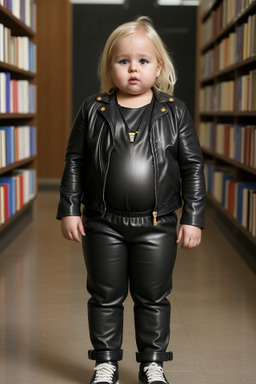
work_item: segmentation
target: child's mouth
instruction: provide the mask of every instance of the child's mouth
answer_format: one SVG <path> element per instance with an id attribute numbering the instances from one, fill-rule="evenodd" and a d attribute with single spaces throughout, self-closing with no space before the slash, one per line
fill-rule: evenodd
<path id="1" fill-rule="evenodd" d="M 129 82 L 133 84 L 137 83 L 138 81 L 138 79 L 134 77 L 133 77 L 129 79 Z"/>

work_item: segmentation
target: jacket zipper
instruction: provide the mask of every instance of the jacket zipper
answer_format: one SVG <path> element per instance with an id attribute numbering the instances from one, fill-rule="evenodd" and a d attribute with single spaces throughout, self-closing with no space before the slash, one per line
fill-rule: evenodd
<path id="1" fill-rule="evenodd" d="M 153 211 L 152 213 L 153 217 L 153 225 L 156 226 L 157 224 L 157 211 Z"/>
<path id="2" fill-rule="evenodd" d="M 104 176 L 104 180 L 102 194 L 102 198 L 104 206 L 104 212 L 106 212 L 106 208 L 105 193 L 105 189 L 107 180 L 108 170 L 109 172 L 110 160 L 111 154 L 114 148 L 114 144 L 112 144 L 112 148 L 111 146 L 108 156 L 108 159 L 106 171 Z M 108 122 L 109 126 L 110 127 L 112 126 L 112 123 L 108 117 L 104 113 L 104 116 Z M 113 131 L 112 133 L 112 139 L 113 137 Z M 112 131 L 111 128 L 110 129 L 110 131 Z"/>
<path id="3" fill-rule="evenodd" d="M 102 197 L 104 205 L 104 211 L 106 211 L 105 193 L 105 189 L 107 180 L 108 170 L 109 172 L 110 160 L 111 154 L 113 150 L 114 146 L 112 146 L 111 150 L 109 152 L 108 157 L 108 161 L 106 171 L 105 173 L 103 186 Z"/>
<path id="4" fill-rule="evenodd" d="M 157 196 L 156 179 L 156 162 L 154 150 L 152 141 L 153 140 L 149 139 L 151 147 L 152 154 L 153 158 L 153 162 L 154 178 L 154 189 L 155 201 L 155 205 L 152 213 L 153 217 L 153 225 L 156 226 L 157 224 L 157 208 L 156 210 L 157 204 Z"/>
<path id="5" fill-rule="evenodd" d="M 156 160 L 153 143 L 151 139 L 151 137 L 149 140 L 150 142 L 153 159 L 154 178 L 154 186 L 155 202 L 155 206 L 152 213 L 153 217 L 153 225 L 156 226 L 157 224 L 157 215 L 158 217 L 157 208 L 157 190 L 156 183 L 157 185 L 156 170 Z M 151 124 L 151 126 L 152 128 L 154 123 L 157 120 L 158 116 L 156 116 L 152 119 Z M 151 127 L 152 137 L 153 136 L 153 132 Z"/>

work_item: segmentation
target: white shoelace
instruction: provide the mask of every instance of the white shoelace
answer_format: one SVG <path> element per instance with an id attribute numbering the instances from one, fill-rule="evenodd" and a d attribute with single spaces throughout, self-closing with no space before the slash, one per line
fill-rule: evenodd
<path id="1" fill-rule="evenodd" d="M 97 383 L 101 383 L 106 382 L 112 384 L 113 382 L 113 376 L 116 370 L 116 367 L 110 364 L 106 363 L 100 363 L 102 364 L 98 364 L 94 369 L 96 372 L 96 376 L 94 382 Z"/>
<path id="2" fill-rule="evenodd" d="M 167 383 L 165 379 L 164 378 L 163 372 L 163 368 L 156 363 L 152 362 L 154 363 L 152 363 L 144 368 L 144 371 L 147 377 L 149 383 L 156 381 L 160 381 L 164 383 Z"/>

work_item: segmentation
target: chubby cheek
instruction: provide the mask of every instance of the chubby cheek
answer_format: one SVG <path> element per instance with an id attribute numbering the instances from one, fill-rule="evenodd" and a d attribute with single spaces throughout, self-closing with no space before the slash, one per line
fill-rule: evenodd
<path id="1" fill-rule="evenodd" d="M 123 82 L 124 80 L 124 73 L 123 75 L 122 71 L 112 70 L 111 72 L 113 83 L 117 86 Z"/>

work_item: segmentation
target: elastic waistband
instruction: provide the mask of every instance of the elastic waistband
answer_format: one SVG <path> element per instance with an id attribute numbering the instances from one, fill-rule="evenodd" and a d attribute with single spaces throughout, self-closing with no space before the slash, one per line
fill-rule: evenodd
<path id="1" fill-rule="evenodd" d="M 152 216 L 152 210 L 143 211 L 139 212 L 125 211 L 118 210 L 107 207 L 107 213 L 110 213 L 118 216 L 125 217 L 145 217 Z"/>

